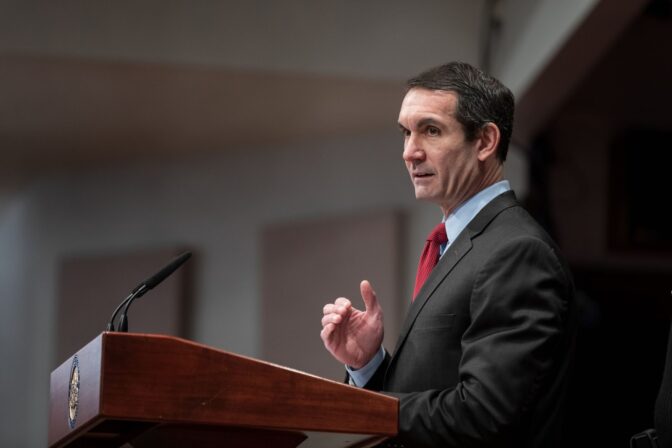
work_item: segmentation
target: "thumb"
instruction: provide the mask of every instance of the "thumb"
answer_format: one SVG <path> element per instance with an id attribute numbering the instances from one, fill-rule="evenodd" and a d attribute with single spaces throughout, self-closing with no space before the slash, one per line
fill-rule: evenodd
<path id="1" fill-rule="evenodd" d="M 360 284 L 360 292 L 364 302 L 366 311 L 369 312 L 379 312 L 379 305 L 376 294 L 371 285 L 367 280 L 363 280 Z"/>

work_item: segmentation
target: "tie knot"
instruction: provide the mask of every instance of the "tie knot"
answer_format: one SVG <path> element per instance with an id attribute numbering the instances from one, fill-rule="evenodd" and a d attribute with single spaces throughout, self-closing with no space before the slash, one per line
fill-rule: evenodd
<path id="1" fill-rule="evenodd" d="M 440 245 L 445 244 L 448 240 L 445 228 L 445 224 L 442 222 L 437 225 L 428 236 L 427 240 L 436 243 Z"/>

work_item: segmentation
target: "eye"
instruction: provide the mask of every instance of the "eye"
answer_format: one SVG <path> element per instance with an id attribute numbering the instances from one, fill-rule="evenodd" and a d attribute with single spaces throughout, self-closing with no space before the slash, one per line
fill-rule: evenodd
<path id="1" fill-rule="evenodd" d="M 430 137 L 435 137 L 440 135 L 440 131 L 437 127 L 431 126 L 430 125 L 427 129 L 427 135 L 432 136 Z"/>
<path id="2" fill-rule="evenodd" d="M 410 136 L 410 131 L 408 129 L 401 127 L 400 126 L 400 131 L 402 135 L 406 138 Z"/>

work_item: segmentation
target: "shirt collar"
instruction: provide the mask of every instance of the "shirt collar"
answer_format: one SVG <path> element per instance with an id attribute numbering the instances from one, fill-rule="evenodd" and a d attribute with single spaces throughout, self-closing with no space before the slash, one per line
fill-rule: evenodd
<path id="1" fill-rule="evenodd" d="M 502 180 L 484 189 L 464 202 L 451 212 L 444 220 L 448 242 L 444 250 L 455 240 L 473 218 L 490 202 L 496 197 L 512 189 L 507 180 Z"/>

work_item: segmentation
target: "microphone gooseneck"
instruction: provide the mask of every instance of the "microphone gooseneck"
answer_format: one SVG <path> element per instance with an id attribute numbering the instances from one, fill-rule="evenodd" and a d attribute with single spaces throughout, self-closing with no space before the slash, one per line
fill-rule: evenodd
<path id="1" fill-rule="evenodd" d="M 119 320 L 118 327 L 116 331 L 121 332 L 128 332 L 128 311 L 134 300 L 142 296 L 147 292 L 155 287 L 168 277 L 191 257 L 191 252 L 185 252 L 177 257 L 162 269 L 151 277 L 138 285 L 132 291 L 119 305 L 113 313 L 106 327 L 107 331 L 115 331 L 114 321 L 119 311 L 123 309 Z"/>

